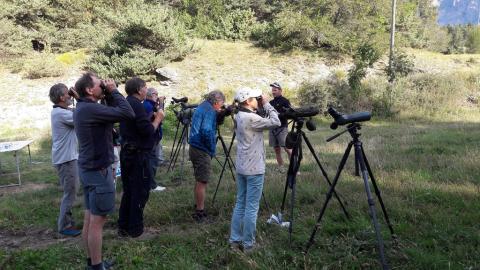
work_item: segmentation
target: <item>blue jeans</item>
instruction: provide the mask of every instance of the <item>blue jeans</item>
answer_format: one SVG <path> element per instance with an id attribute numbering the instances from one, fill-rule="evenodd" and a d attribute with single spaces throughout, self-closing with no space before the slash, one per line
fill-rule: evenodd
<path id="1" fill-rule="evenodd" d="M 236 202 L 232 217 L 231 228 L 230 243 L 236 242 L 241 243 L 244 247 L 248 248 L 252 247 L 255 243 L 256 223 L 259 206 L 263 188 L 264 178 L 264 174 L 254 175 L 247 175 L 237 174 L 237 193 Z"/>

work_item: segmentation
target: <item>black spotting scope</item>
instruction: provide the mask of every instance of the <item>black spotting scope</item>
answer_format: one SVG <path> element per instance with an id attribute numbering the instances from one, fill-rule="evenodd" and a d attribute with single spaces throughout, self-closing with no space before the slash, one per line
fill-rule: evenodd
<path id="1" fill-rule="evenodd" d="M 177 103 L 184 103 L 188 102 L 188 97 L 176 98 L 172 97 L 172 104 Z"/>
<path id="2" fill-rule="evenodd" d="M 348 115 L 342 114 L 337 111 L 334 108 L 330 107 L 328 108 L 328 112 L 334 119 L 334 121 L 330 126 L 331 129 L 335 129 L 339 126 L 340 126 L 351 123 L 369 121 L 371 118 L 371 113 L 369 112 L 359 112 Z"/>

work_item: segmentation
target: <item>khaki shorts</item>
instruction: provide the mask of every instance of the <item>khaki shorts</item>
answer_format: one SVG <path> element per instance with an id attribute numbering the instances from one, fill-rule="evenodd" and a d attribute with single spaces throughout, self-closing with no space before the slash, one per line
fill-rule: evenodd
<path id="1" fill-rule="evenodd" d="M 211 173 L 212 169 L 211 168 L 211 158 L 209 154 L 204 151 L 201 150 L 191 146 L 189 148 L 189 153 L 190 159 L 193 165 L 195 179 L 197 182 L 208 183 Z"/>
<path id="2" fill-rule="evenodd" d="M 271 129 L 269 132 L 269 146 L 274 147 L 285 147 L 285 143 L 288 132 L 288 127 L 279 127 L 277 128 Z"/>

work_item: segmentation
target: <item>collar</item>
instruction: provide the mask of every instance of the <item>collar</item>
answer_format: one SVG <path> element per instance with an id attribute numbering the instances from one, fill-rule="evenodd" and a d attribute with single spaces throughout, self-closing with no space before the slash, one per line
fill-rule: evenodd
<path id="1" fill-rule="evenodd" d="M 65 108 L 59 105 L 55 104 L 54 106 L 53 104 L 53 108 L 59 108 L 63 109 L 68 110 L 68 108 Z"/>
<path id="2" fill-rule="evenodd" d="M 240 106 L 238 110 L 242 112 L 251 113 L 255 113 L 255 112 L 249 109 L 242 106 Z"/>
<path id="3" fill-rule="evenodd" d="M 96 102 L 90 99 L 85 97 L 80 97 L 82 98 L 79 98 L 77 102 L 81 102 L 92 103 L 96 103 Z"/>

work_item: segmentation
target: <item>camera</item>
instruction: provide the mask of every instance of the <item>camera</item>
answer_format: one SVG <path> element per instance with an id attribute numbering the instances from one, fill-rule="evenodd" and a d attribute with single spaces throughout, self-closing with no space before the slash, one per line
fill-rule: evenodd
<path id="1" fill-rule="evenodd" d="M 355 113 L 348 115 L 342 114 L 337 111 L 332 107 L 328 107 L 328 112 L 334 119 L 334 121 L 330 126 L 331 129 L 335 129 L 339 126 L 345 125 L 350 123 L 368 121 L 371 119 L 371 113 L 369 112 L 361 112 Z"/>

